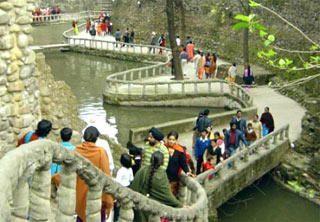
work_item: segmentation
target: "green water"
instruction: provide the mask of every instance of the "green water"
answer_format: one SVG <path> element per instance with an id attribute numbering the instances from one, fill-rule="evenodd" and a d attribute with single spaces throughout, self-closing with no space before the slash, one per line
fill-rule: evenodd
<path id="1" fill-rule="evenodd" d="M 41 25 L 33 25 L 33 31 L 31 35 L 33 37 L 33 41 L 32 45 L 43 45 L 54 44 L 58 44 L 62 43 L 63 39 L 62 33 L 67 30 L 72 28 L 72 23 L 70 22 L 66 22 L 68 23 L 64 23 L 47 25 L 39 24 Z"/>
<path id="2" fill-rule="evenodd" d="M 320 222 L 320 206 L 317 205 L 291 192 L 280 186 L 273 180 L 271 176 L 267 175 L 243 190 L 234 197 L 230 199 L 219 208 L 218 207 L 219 222 Z"/>

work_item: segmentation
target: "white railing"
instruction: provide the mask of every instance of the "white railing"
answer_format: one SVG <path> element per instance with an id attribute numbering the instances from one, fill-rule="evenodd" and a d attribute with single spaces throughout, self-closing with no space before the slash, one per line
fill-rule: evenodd
<path id="1" fill-rule="evenodd" d="M 74 13 L 67 13 L 57 14 L 47 15 L 33 16 L 33 23 L 37 23 L 50 22 L 64 21 L 81 20 L 89 18 L 93 19 L 97 19 L 100 14 L 102 14 L 102 13 L 111 15 L 112 12 L 110 11 L 82 11 L 84 12 Z"/>
<path id="2" fill-rule="evenodd" d="M 219 180 L 222 175 L 226 175 L 230 171 L 237 169 L 237 165 L 241 162 L 246 162 L 250 161 L 250 157 L 257 155 L 263 150 L 268 150 L 272 147 L 277 148 L 278 143 L 289 139 L 289 123 L 281 128 L 256 141 L 251 145 L 249 147 L 242 150 L 233 155 L 227 159 L 222 163 L 218 164 L 215 169 L 211 169 L 197 176 L 197 180 L 200 184 L 204 185 L 206 183 L 211 183 L 208 181 L 208 177 L 214 174 L 218 177 L 214 180 Z M 232 164 L 232 168 L 227 167 L 230 164 Z"/>
<path id="3" fill-rule="evenodd" d="M 163 47 L 152 45 L 133 44 L 113 41 L 103 39 L 87 38 L 74 36 L 74 29 L 69 29 L 63 33 L 64 41 L 71 46 L 76 46 L 90 49 L 105 50 L 114 52 L 144 55 L 156 55 L 160 58 L 167 57 L 166 62 L 160 62 L 155 65 L 153 64 L 149 66 L 120 72 L 111 75 L 106 78 L 106 85 L 104 93 L 106 95 L 111 95 L 111 97 L 116 97 L 119 95 L 137 95 L 141 96 L 156 95 L 177 94 L 184 95 L 189 93 L 195 95 L 226 95 L 239 102 L 242 106 L 247 107 L 252 106 L 253 102 L 252 98 L 245 89 L 235 83 L 233 91 L 228 82 L 216 79 L 198 80 L 188 81 L 190 80 L 178 81 L 145 82 L 137 81 L 146 78 L 168 75 L 170 72 L 167 64 L 171 54 L 171 49 Z M 80 32 L 86 29 L 85 23 L 78 26 Z M 158 55 L 160 50 L 162 50 L 162 55 Z"/>

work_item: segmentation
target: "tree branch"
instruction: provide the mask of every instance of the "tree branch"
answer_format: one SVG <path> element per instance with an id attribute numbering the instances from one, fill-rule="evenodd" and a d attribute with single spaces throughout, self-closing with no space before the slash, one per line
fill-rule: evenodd
<path id="1" fill-rule="evenodd" d="M 274 11 L 260 4 L 259 5 L 258 7 L 260 7 L 265 10 L 273 14 L 279 18 L 290 26 L 297 31 L 306 39 L 311 43 L 319 48 L 320 48 L 320 45 L 316 43 L 316 42 L 311 39 L 297 27 L 284 18 L 280 15 Z"/>
<path id="2" fill-rule="evenodd" d="M 276 50 L 283 51 L 285 52 L 294 53 L 307 54 L 320 53 L 320 51 L 307 51 L 291 50 L 282 48 L 272 45 L 271 46 Z"/>

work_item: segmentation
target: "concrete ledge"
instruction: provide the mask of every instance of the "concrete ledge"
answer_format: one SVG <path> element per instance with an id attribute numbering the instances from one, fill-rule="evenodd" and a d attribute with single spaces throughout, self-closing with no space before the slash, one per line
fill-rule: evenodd
<path id="1" fill-rule="evenodd" d="M 195 116 L 194 118 L 190 118 L 182 120 L 172 121 L 160 124 L 154 125 L 153 126 L 159 128 L 165 136 L 169 131 L 174 130 L 175 130 L 180 133 L 191 132 L 194 126 Z M 129 134 L 129 140 L 133 143 L 138 143 L 143 142 L 143 140 L 147 137 L 148 133 L 149 130 L 152 126 L 145 126 L 147 127 L 142 127 L 138 128 L 130 129 Z M 233 109 L 232 111 L 228 111 L 223 113 L 208 115 L 211 120 L 213 125 L 215 126 L 223 124 L 230 121 L 233 116 L 235 115 L 235 111 Z M 252 107 L 243 109 L 242 108 L 243 116 L 247 118 L 250 117 L 250 118 L 257 113 L 257 108 L 255 107 Z"/>
<path id="2" fill-rule="evenodd" d="M 242 161 L 238 162 L 236 170 L 231 170 L 224 169 L 217 178 L 215 178 L 205 184 L 205 190 L 207 191 L 210 207 L 215 209 L 243 189 L 277 166 L 280 163 L 283 156 L 286 153 L 290 146 L 288 138 L 283 141 L 279 141 L 278 145 L 272 145 L 270 149 L 266 149 L 263 147 L 259 147 L 259 152 L 251 155 L 248 162 Z"/>
<path id="3" fill-rule="evenodd" d="M 104 103 L 108 104 L 117 105 L 123 105 L 146 106 L 168 106 L 170 103 L 170 101 L 179 101 L 179 103 L 173 105 L 176 106 L 189 106 L 198 106 L 202 107 L 207 103 L 198 104 L 191 103 L 190 99 L 203 97 L 210 98 L 211 102 L 207 102 L 209 107 L 226 107 L 233 108 L 248 107 L 252 104 L 247 104 L 241 99 L 231 94 L 227 93 L 219 94 L 221 93 L 196 93 L 172 94 L 174 93 L 168 94 L 153 95 L 151 94 L 147 95 L 135 94 L 126 94 L 116 93 L 108 91 L 108 92 L 105 91 L 103 95 Z M 235 103 L 235 105 L 229 106 L 230 103 Z"/>

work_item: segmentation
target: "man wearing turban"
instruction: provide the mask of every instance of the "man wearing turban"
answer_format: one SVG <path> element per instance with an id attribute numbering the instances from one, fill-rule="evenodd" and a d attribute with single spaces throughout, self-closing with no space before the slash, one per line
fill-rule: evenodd
<path id="1" fill-rule="evenodd" d="M 158 128 L 152 127 L 149 131 L 148 142 L 146 145 L 143 150 L 142 161 L 142 166 L 149 166 L 151 157 L 154 152 L 159 151 L 164 154 L 164 164 L 160 167 L 162 168 L 165 170 L 166 170 L 168 165 L 169 159 L 169 152 L 167 148 L 161 141 L 163 140 L 164 136 Z"/>

